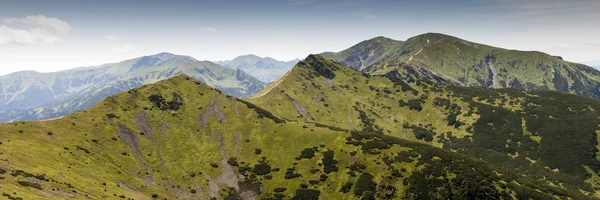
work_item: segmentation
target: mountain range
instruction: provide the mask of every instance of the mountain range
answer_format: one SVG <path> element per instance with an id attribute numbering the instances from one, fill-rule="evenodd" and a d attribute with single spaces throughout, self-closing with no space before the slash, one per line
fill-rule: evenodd
<path id="1" fill-rule="evenodd" d="M 89 199 L 106 198 L 139 199 L 410 199 L 447 198 L 486 199 L 589 199 L 594 182 L 584 183 L 570 176 L 574 171 L 565 168 L 559 173 L 532 166 L 536 173 L 545 175 L 548 179 L 492 164 L 464 154 L 405 139 L 364 130 L 353 131 L 316 122 L 282 118 L 264 108 L 247 101 L 228 96 L 186 75 L 181 75 L 111 96 L 91 107 L 60 119 L 0 124 L 0 183 L 4 197 L 11 199 Z M 332 87 L 341 92 L 353 92 L 337 84 L 339 71 L 332 71 L 336 77 L 321 73 L 331 69 L 330 62 L 317 57 L 309 57 L 295 68 L 285 81 L 291 80 L 302 70 L 313 78 L 334 80 Z M 468 142 L 455 137 L 460 135 L 447 134 L 446 139 L 457 142 Z M 393 92 L 387 95 L 402 98 L 405 92 Z M 565 95 L 576 100 L 593 101 L 587 98 Z M 519 155 L 525 156 L 530 150 L 519 148 Z M 406 87 L 399 81 L 392 91 Z M 266 95 L 281 94 L 282 90 L 276 89 Z M 296 93 L 305 89 L 315 92 L 312 88 L 298 87 Z M 406 129 L 418 135 L 421 129 Z M 577 110 L 598 117 L 597 113 Z M 429 125 L 418 125 L 423 129 L 429 129 Z M 597 103 L 589 106 L 600 110 Z M 363 88 L 364 83 L 356 83 L 357 87 Z M 438 87 L 429 84 L 429 90 Z M 497 91 L 484 89 L 492 94 Z M 589 170 L 597 170 L 594 165 Z M 581 167 L 573 164 L 574 169 Z M 276 87 L 288 85 L 283 83 Z"/>
<path id="2" fill-rule="evenodd" d="M 89 99 L 98 99 L 94 105 L 82 106 L 61 118 L 39 121 L 24 121 L 0 124 L 0 186 L 3 197 L 13 199 L 288 199 L 296 200 L 319 199 L 600 199 L 600 101 L 596 98 L 598 71 L 584 65 L 571 63 L 545 53 L 508 50 L 475 43 L 445 35 L 429 33 L 401 41 L 380 37 L 362 42 L 344 51 L 309 55 L 268 85 L 243 71 L 259 61 L 248 61 L 234 69 L 184 56 L 160 54 L 97 67 L 76 69 L 68 71 L 93 80 L 110 78 L 108 71 L 123 71 L 107 89 L 96 89 L 84 98 L 59 97 L 72 100 L 62 105 L 81 105 Z M 33 71 L 9 75 L 16 80 L 25 80 Z M 86 72 L 101 69 L 106 73 L 90 77 Z M 44 94 L 39 91 L 24 94 Z"/>
<path id="3" fill-rule="evenodd" d="M 398 41 L 383 37 L 377 37 L 360 43 L 340 52 L 326 52 L 321 54 L 322 56 L 352 67 L 369 74 L 376 75 L 390 74 L 404 80 L 429 80 L 437 83 L 461 86 L 479 86 L 495 88 L 514 88 L 528 90 L 554 90 L 600 99 L 600 71 L 585 65 L 565 61 L 559 56 L 552 56 L 541 52 L 509 50 L 472 42 L 451 36 L 435 33 L 427 33 L 410 38 L 405 41 Z"/>
<path id="4" fill-rule="evenodd" d="M 236 57 L 232 60 L 222 61 L 216 61 L 217 64 L 233 69 L 240 69 L 246 72 L 262 81 L 262 82 L 269 83 L 277 79 L 291 69 L 295 64 L 299 62 L 299 58 L 294 60 L 285 62 L 283 61 L 279 61 L 269 57 L 261 57 L 254 55 L 250 54 Z"/>
<path id="5" fill-rule="evenodd" d="M 183 56 L 166 53 L 161 53 L 155 55 L 136 58 L 117 63 L 107 64 L 96 67 L 88 67 L 50 73 L 40 73 L 32 71 L 22 71 L 0 77 L 0 113 L 2 113 L 1 122 L 22 120 L 48 119 L 62 116 L 91 106 L 108 96 L 147 84 L 166 79 L 181 74 L 187 74 L 224 92 L 237 97 L 251 96 L 262 89 L 266 84 L 241 70 L 232 70 L 208 61 L 200 61 L 188 56 Z"/>

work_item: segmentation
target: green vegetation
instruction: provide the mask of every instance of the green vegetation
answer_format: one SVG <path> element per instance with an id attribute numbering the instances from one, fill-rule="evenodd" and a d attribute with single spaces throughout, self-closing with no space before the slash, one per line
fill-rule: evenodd
<path id="1" fill-rule="evenodd" d="M 309 56 L 291 71 L 287 77 L 259 98 L 242 100 L 226 95 L 187 76 L 180 76 L 106 98 L 99 104 L 60 119 L 0 124 L 0 188 L 7 199 L 98 199 L 102 198 L 157 199 L 237 199 L 246 198 L 269 199 L 491 199 L 586 199 L 599 197 L 598 173 L 600 165 L 597 157 L 600 103 L 596 100 L 555 92 L 525 92 L 514 89 L 497 90 L 443 86 L 421 81 L 407 83 L 390 76 L 374 76 L 365 74 L 318 56 Z M 419 105 L 421 109 L 412 109 L 412 104 Z"/>
<path id="2" fill-rule="evenodd" d="M 436 33 L 427 33 L 410 38 L 405 41 L 398 41 L 382 37 L 377 37 L 358 44 L 338 53 L 327 52 L 320 55 L 372 75 L 389 75 L 407 81 L 427 80 L 441 84 L 464 86 L 479 86 L 495 88 L 513 88 L 529 90 L 552 90 L 600 99 L 600 71 L 585 65 L 568 62 L 556 57 L 541 52 L 508 50 L 476 43 L 450 36 Z"/>
<path id="3" fill-rule="evenodd" d="M 600 195 L 600 185 L 590 183 L 600 180 L 597 175 L 600 170 L 598 156 L 598 135 L 600 131 L 600 104 L 597 100 L 551 91 L 536 91 L 526 92 L 514 89 L 491 89 L 479 87 L 460 87 L 439 85 L 426 81 L 404 82 L 391 75 L 380 76 L 368 75 L 318 56 L 309 56 L 290 72 L 287 77 L 267 94 L 249 101 L 272 112 L 281 118 L 321 124 L 320 126 L 382 134 L 424 143 L 473 157 L 522 174 L 540 183 L 553 185 L 559 188 L 580 191 L 586 195 Z M 346 138 L 346 144 L 359 146 L 362 152 L 372 155 L 383 155 L 384 150 L 392 145 L 387 141 L 375 139 L 357 140 Z M 332 79 L 321 76 L 314 76 L 313 68 L 307 65 L 321 66 L 328 69 L 337 76 Z M 416 157 L 394 157 L 411 163 Z M 363 172 L 352 172 L 356 177 Z M 388 161 L 393 160 L 394 156 L 388 156 Z"/>

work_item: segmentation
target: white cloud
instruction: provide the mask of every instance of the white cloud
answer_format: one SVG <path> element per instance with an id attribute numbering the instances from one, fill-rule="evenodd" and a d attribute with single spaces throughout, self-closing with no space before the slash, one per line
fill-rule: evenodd
<path id="1" fill-rule="evenodd" d="M 137 48 L 130 44 L 125 44 L 123 45 L 117 45 L 113 46 L 112 51 L 119 53 L 129 53 L 137 51 Z"/>
<path id="2" fill-rule="evenodd" d="M 200 30 L 208 32 L 217 32 L 217 29 L 216 28 L 208 27 L 202 27 L 204 28 L 200 28 Z"/>
<path id="3" fill-rule="evenodd" d="M 104 38 L 108 40 L 115 41 L 117 41 L 121 39 L 117 36 L 111 35 L 105 35 Z"/>
<path id="4" fill-rule="evenodd" d="M 2 21 L 5 25 L 0 25 L 0 45 L 43 45 L 56 43 L 61 40 L 60 36 L 67 34 L 71 30 L 71 26 L 66 22 L 56 18 L 51 18 L 41 15 L 33 15 L 31 16 L 27 16 L 23 18 L 3 18 Z M 6 26 L 13 24 L 18 24 L 33 25 L 37 27 L 28 30 L 22 29 L 17 29 Z"/>

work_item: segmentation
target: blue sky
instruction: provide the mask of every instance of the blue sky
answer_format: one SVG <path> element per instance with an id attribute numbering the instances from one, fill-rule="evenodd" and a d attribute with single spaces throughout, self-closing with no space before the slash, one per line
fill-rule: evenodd
<path id="1" fill-rule="evenodd" d="M 475 0 L 455 1 L 439 0 L 423 1 L 409 0 L 405 1 L 359 0 L 350 1 L 336 0 L 302 0 L 214 1 L 91 1 L 59 0 L 51 1 L 3 0 L 0 4 L 0 74 L 23 70 L 34 70 L 44 72 L 61 70 L 82 66 L 93 66 L 161 52 L 168 52 L 192 56 L 200 60 L 223 60 L 246 54 L 272 57 L 281 60 L 290 60 L 325 51 L 338 51 L 364 40 L 379 36 L 402 40 L 427 32 L 436 32 L 448 34 L 472 41 L 505 48 L 524 50 L 536 50 L 562 56 L 567 60 L 600 66 L 600 0 L 525 0 Z"/>

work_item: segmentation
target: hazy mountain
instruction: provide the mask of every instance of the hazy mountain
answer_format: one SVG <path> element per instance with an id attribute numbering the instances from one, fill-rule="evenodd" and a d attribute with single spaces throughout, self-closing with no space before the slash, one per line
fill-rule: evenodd
<path id="1" fill-rule="evenodd" d="M 264 82 L 269 83 L 279 78 L 293 67 L 299 61 L 298 59 L 290 61 L 285 62 L 283 61 L 279 61 L 269 57 L 261 57 L 254 55 L 246 55 L 242 56 L 238 56 L 232 60 L 224 61 L 218 61 L 214 63 L 233 69 L 241 69 L 246 72 Z"/>
<path id="2" fill-rule="evenodd" d="M 594 183 L 599 180 L 600 164 L 597 146 L 599 142 L 597 136 L 600 131 L 600 101 L 594 99 L 552 91 L 525 91 L 513 89 L 494 89 L 479 87 L 460 87 L 436 84 L 431 82 L 419 81 L 407 83 L 397 78 L 396 70 L 384 75 L 369 75 L 319 56 L 311 55 L 297 65 L 283 77 L 266 88 L 249 101 L 285 119 L 316 123 L 343 129 L 371 132 L 416 141 L 463 154 L 524 175 L 541 183 L 556 185 L 571 191 L 581 190 L 583 194 L 600 196 L 596 191 L 600 191 L 600 186 Z M 427 183 L 435 181 L 431 179 Z"/>
<path id="3" fill-rule="evenodd" d="M 112 64 L 107 64 L 97 67 L 89 67 L 50 73 L 40 73 L 32 71 L 22 71 L 0 77 L 0 114 L 1 112 L 0 122 L 20 120 L 47 119 L 61 116 L 90 106 L 110 95 L 185 73 L 199 80 L 236 97 L 250 96 L 264 88 L 265 84 L 255 78 L 240 70 L 232 70 L 207 61 L 198 61 L 191 57 L 176 55 L 168 53 L 162 53 L 156 55 L 146 56 Z"/>
<path id="4" fill-rule="evenodd" d="M 344 65 L 353 67 L 373 75 L 387 74 L 392 71 L 396 71 L 395 75 L 404 80 L 428 80 L 439 83 L 462 86 L 481 86 L 497 88 L 515 88 L 529 90 L 553 90 L 571 93 L 587 97 L 600 98 L 600 71 L 585 65 L 565 61 L 559 56 L 552 56 L 541 52 L 509 50 L 476 43 L 446 35 L 434 33 L 429 33 L 410 38 L 406 41 L 397 41 L 387 38 L 379 37 L 364 41 L 348 49 L 338 53 L 327 52 L 320 55 L 339 62 Z"/>
<path id="5" fill-rule="evenodd" d="M 0 183 L 4 197 L 11 199 L 102 199 L 108 198 L 129 199 L 366 199 L 436 199 L 444 198 L 507 199 L 582 199 L 587 197 L 570 187 L 536 180 L 528 174 L 518 173 L 457 153 L 419 143 L 380 134 L 346 130 L 315 123 L 283 119 L 260 107 L 224 94 L 186 76 L 182 75 L 112 96 L 87 109 L 56 120 L 23 122 L 0 125 Z"/>

